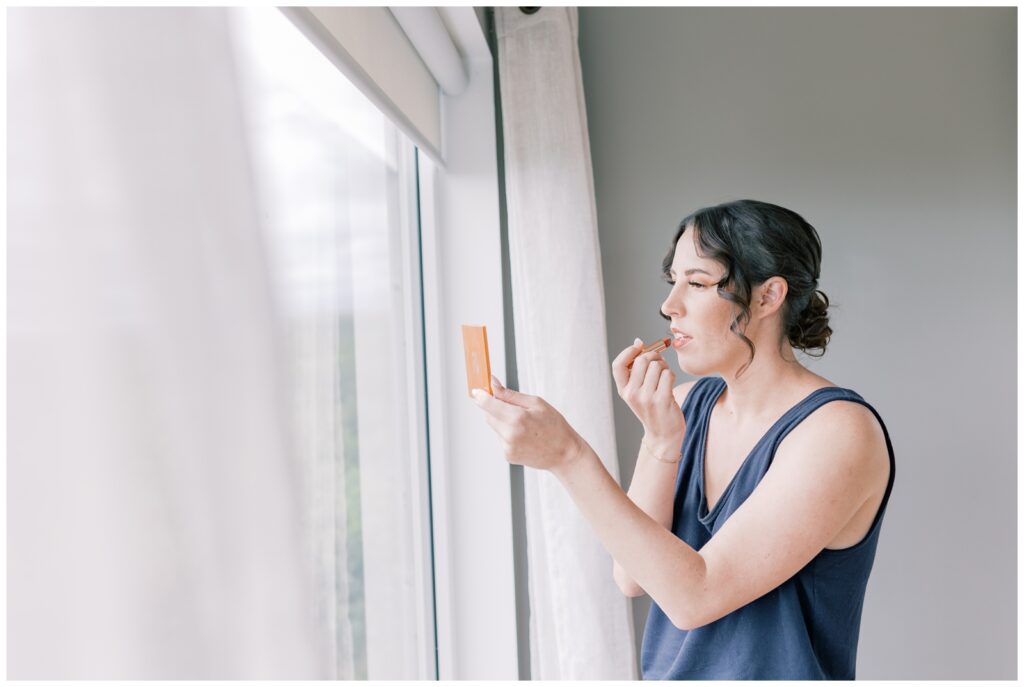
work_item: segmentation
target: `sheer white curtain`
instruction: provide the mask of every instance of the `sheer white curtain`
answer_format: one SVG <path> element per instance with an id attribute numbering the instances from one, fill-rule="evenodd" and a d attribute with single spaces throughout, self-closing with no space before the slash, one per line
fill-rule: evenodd
<path id="1" fill-rule="evenodd" d="M 494 8 L 498 41 L 516 350 L 520 389 L 541 396 L 558 408 L 601 457 L 610 473 L 618 479 L 612 408 L 612 389 L 606 343 L 604 298 L 589 145 L 577 42 L 578 29 L 576 8 L 545 7 L 530 16 L 515 8 Z M 532 679 L 636 679 L 635 653 L 629 600 L 622 595 L 612 579 L 612 560 L 557 480 L 548 474 L 527 469 L 525 480 L 530 594 Z"/>
<path id="2" fill-rule="evenodd" d="M 16 678 L 313 678 L 328 675 L 314 620 L 295 468 L 288 460 L 284 368 L 241 117 L 225 10 L 212 9 L 18 9 L 8 11 L 8 676 Z"/>
<path id="3" fill-rule="evenodd" d="M 415 147 L 277 7 L 246 7 L 232 9 L 253 167 L 285 336 L 294 424 L 294 453 L 305 477 L 306 528 L 311 538 L 317 613 L 331 649 L 332 679 L 422 679 L 435 676 L 431 563 L 424 415 L 418 402 L 422 397 L 421 335 L 416 215 Z"/>

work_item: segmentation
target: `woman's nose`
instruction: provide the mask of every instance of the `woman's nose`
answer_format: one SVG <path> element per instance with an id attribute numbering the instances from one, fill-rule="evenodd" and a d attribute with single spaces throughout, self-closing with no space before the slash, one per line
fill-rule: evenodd
<path id="1" fill-rule="evenodd" d="M 678 315 L 681 308 L 680 304 L 673 302 L 673 298 L 669 297 L 663 303 L 661 307 L 661 312 L 666 318 L 670 318 L 676 315 Z"/>

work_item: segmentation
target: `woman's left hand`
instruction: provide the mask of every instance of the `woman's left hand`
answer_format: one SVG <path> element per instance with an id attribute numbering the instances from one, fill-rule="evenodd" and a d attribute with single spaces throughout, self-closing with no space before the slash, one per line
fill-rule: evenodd
<path id="1" fill-rule="evenodd" d="M 534 468 L 555 471 L 569 464 L 581 454 L 585 443 L 581 436 L 572 428 L 561 414 L 541 398 L 505 388 L 496 378 L 492 376 L 493 397 L 484 390 L 474 390 L 474 401 L 485 413 L 485 420 L 498 435 L 504 446 L 505 457 L 508 462 Z"/>

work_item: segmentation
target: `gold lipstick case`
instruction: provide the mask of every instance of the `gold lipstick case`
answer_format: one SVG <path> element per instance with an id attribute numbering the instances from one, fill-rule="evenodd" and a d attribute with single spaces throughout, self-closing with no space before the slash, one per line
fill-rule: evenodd
<path id="1" fill-rule="evenodd" d="M 640 354 L 637 356 L 650 352 L 659 352 L 668 348 L 671 344 L 671 339 L 667 338 L 663 338 L 644 347 Z M 627 369 L 631 369 L 634 361 L 630 361 L 627 365 Z"/>

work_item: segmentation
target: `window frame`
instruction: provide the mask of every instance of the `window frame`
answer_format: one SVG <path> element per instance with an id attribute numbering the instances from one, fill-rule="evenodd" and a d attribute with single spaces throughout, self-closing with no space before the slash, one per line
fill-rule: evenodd
<path id="1" fill-rule="evenodd" d="M 417 548 L 413 556 L 417 562 L 417 586 L 424 602 L 419 607 L 417 630 L 421 639 L 419 679 L 438 680 L 436 621 L 437 610 L 434 571 L 434 541 L 430 466 L 429 427 L 423 298 L 423 280 L 421 246 L 421 213 L 419 199 L 419 150 L 411 146 L 401 146 L 399 169 L 406 179 L 399 190 L 401 195 L 399 207 L 405 211 L 401 232 L 403 280 L 404 331 L 415 333 L 406 348 L 406 378 L 412 382 L 407 398 L 408 433 L 410 450 L 409 463 L 416 472 L 413 511 L 421 516 L 414 541 Z"/>
<path id="2" fill-rule="evenodd" d="M 501 239 L 493 61 L 483 28 L 473 8 L 444 8 L 444 15 L 469 68 L 469 85 L 458 97 L 442 96 L 443 167 L 420 157 L 420 195 L 428 388 L 438 630 L 439 679 L 519 679 L 511 467 L 504 458 L 499 441 L 467 394 L 460 324 L 486 324 L 492 373 L 506 380 L 505 313 L 501 256 Z"/>
<path id="3" fill-rule="evenodd" d="M 409 457 L 418 468 L 418 496 L 430 506 L 428 524 L 420 529 L 420 583 L 433 579 L 434 621 L 422 616 L 418 625 L 435 663 L 424 660 L 421 668 L 430 679 L 520 679 L 510 465 L 505 461 L 500 444 L 467 395 L 460 324 L 486 324 L 493 373 L 506 380 L 505 312 L 501 255 L 501 234 L 493 62 L 482 22 L 474 7 L 438 8 L 453 41 L 468 64 L 469 84 L 457 97 L 440 94 L 441 152 L 423 146 L 423 138 L 410 134 L 407 123 L 393 120 L 416 144 L 417 193 L 418 233 L 404 232 L 402 240 L 419 243 L 404 252 L 410 285 L 421 285 L 421 308 L 406 308 L 405 319 L 422 340 L 407 347 L 405 364 L 426 374 L 414 374 L 409 403 L 410 423 L 406 428 L 417 453 Z M 283 7 L 282 12 L 307 33 L 307 37 L 390 118 L 397 116 L 379 97 L 379 86 L 350 74 L 352 67 L 324 31 L 311 33 L 300 9 Z"/>

